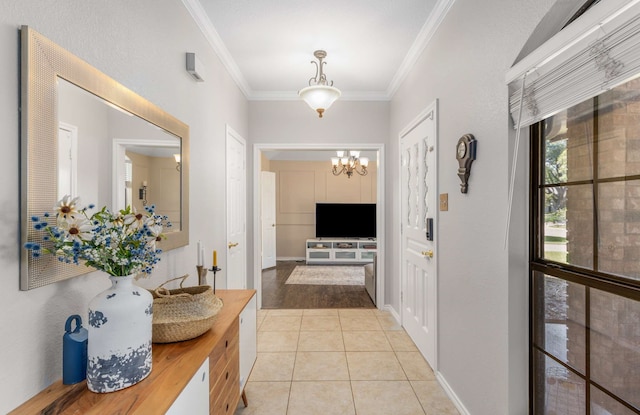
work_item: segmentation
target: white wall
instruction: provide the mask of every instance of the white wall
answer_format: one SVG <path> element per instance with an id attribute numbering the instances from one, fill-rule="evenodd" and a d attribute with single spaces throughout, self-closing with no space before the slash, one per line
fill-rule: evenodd
<path id="1" fill-rule="evenodd" d="M 457 0 L 413 69 L 392 100 L 390 120 L 392 143 L 389 147 L 389 167 L 386 186 L 393 201 L 387 205 L 389 217 L 397 216 L 398 200 L 398 134 L 406 125 L 435 99 L 439 99 L 439 193 L 449 193 L 449 211 L 440 212 L 437 232 L 439 243 L 439 317 L 439 353 L 438 362 L 440 374 L 469 413 L 476 415 L 527 414 L 527 339 L 528 321 L 526 244 L 527 232 L 526 200 L 527 190 L 527 160 L 520 158 L 518 190 L 509 246 L 505 248 L 504 236 L 506 224 L 509 172 L 513 134 L 508 115 L 508 95 L 505 74 L 539 21 L 554 1 L 496 0 L 488 2 Z M 461 194 L 454 149 L 458 139 L 465 133 L 473 133 L 477 140 L 477 160 L 473 163 L 468 194 Z M 390 269 L 399 270 L 399 231 L 396 221 L 388 220 L 388 235 L 393 235 L 392 251 L 387 254 Z M 399 302 L 399 285 L 397 279 L 387 286 L 388 298 L 397 309 Z M 521 157 L 527 152 L 525 142 Z"/>
<path id="2" fill-rule="evenodd" d="M 108 278 L 95 273 L 25 292 L 19 291 L 19 141 L 19 25 L 28 25 L 170 113 L 190 126 L 191 145 L 190 194 L 190 246 L 164 253 L 160 264 L 150 280 L 141 280 L 140 284 L 152 289 L 167 278 L 190 273 L 195 281 L 196 241 L 201 240 L 208 250 L 225 251 L 225 204 L 219 200 L 225 189 L 224 153 L 225 122 L 246 138 L 248 134 L 248 103 L 227 73 L 179 0 L 99 0 L 42 2 L 38 0 L 3 0 L 0 5 L 0 123 L 4 127 L 0 140 L 5 158 L 0 167 L 0 176 L 4 178 L 0 191 L 2 237 L 0 241 L 0 266 L 3 283 L 0 292 L 0 332 L 4 333 L 0 357 L 0 413 L 6 413 L 61 377 L 61 346 L 65 319 L 72 314 L 81 314 L 86 325 L 86 309 L 89 299 L 109 285 Z M 205 67 L 204 83 L 195 83 L 184 70 L 186 52 L 195 52 Z M 224 284 L 224 271 L 217 282 Z M 226 268 L 223 256 L 220 266 Z"/>
<path id="3" fill-rule="evenodd" d="M 324 144 L 329 143 L 386 143 L 388 139 L 389 107 L 389 102 L 336 101 L 326 112 L 322 119 L 302 101 L 250 101 L 249 133 L 252 143 Z"/>

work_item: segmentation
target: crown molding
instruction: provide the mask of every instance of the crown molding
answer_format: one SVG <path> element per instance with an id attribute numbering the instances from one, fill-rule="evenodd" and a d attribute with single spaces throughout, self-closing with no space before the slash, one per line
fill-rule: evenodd
<path id="1" fill-rule="evenodd" d="M 201 4 L 198 0 L 182 0 L 184 5 L 196 23 L 230 75 L 236 84 L 247 98 L 251 97 L 253 93 L 242 73 L 211 22 Z"/>
<path id="2" fill-rule="evenodd" d="M 253 91 L 252 95 L 247 98 L 251 101 L 296 101 L 301 100 L 297 92 L 293 91 Z M 356 91 L 341 91 L 341 95 L 339 99 L 342 101 L 389 101 L 390 97 L 383 91 L 374 91 L 370 92 Z"/>
<path id="3" fill-rule="evenodd" d="M 438 0 L 433 10 L 430 14 L 428 19 L 423 26 L 396 73 L 390 83 L 387 89 L 386 95 L 391 97 L 395 94 L 397 90 L 417 61 L 420 55 L 424 50 L 455 1 L 456 0 Z"/>
<path id="4" fill-rule="evenodd" d="M 253 91 L 250 87 L 207 15 L 199 0 L 182 0 L 184 5 L 236 84 L 248 100 L 261 101 L 292 100 L 299 99 L 296 91 Z M 419 33 L 389 85 L 386 91 L 343 91 L 340 99 L 350 101 L 389 101 L 414 65 L 422 52 L 433 36 L 442 21 L 453 4 L 456 0 L 438 0 L 432 12 Z"/>

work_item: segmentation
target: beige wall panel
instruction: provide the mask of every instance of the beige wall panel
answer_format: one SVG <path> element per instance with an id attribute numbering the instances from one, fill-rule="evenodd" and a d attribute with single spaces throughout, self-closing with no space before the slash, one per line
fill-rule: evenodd
<path id="1" fill-rule="evenodd" d="M 277 181 L 280 189 L 285 189 L 286 191 L 278 192 L 278 212 L 283 213 L 313 213 L 315 210 L 315 172 L 311 171 L 281 171 Z"/>
<path id="2" fill-rule="evenodd" d="M 311 213 L 299 213 L 281 214 L 277 214 L 276 218 L 278 225 L 304 225 L 315 224 L 315 211 Z"/>
<path id="3" fill-rule="evenodd" d="M 277 232 L 276 251 L 277 257 L 284 258 L 304 258 L 306 255 L 306 247 L 305 240 L 315 237 L 315 224 L 310 225 L 278 225 Z"/>
<path id="4" fill-rule="evenodd" d="M 306 239 L 315 237 L 315 202 L 350 203 L 376 203 L 376 184 L 377 170 L 374 162 L 370 164 L 368 176 L 355 175 L 348 179 L 346 175 L 334 176 L 331 172 L 331 161 L 281 161 L 273 160 L 269 162 L 270 171 L 276 172 L 277 222 L 277 237 L 276 256 L 282 258 L 302 258 L 306 256 L 305 245 Z"/>

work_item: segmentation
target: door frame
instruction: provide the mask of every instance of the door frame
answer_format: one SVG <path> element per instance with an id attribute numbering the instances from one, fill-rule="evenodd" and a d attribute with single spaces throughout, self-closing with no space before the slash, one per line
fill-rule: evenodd
<path id="1" fill-rule="evenodd" d="M 261 261 L 259 256 L 262 240 L 262 231 L 260 226 L 261 208 L 255 201 L 260 200 L 261 178 L 261 156 L 263 151 L 292 150 L 296 151 L 315 150 L 335 150 L 339 148 L 356 148 L 362 151 L 377 151 L 378 157 L 376 184 L 376 194 L 377 257 L 376 280 L 376 300 L 377 308 L 382 308 L 386 305 L 384 301 L 385 295 L 385 205 L 385 146 L 381 143 L 345 143 L 311 144 L 262 143 L 253 145 L 253 190 L 254 210 L 253 217 L 254 287 L 257 291 L 258 309 L 261 308 L 262 297 L 261 274 Z"/>
<path id="2" fill-rule="evenodd" d="M 260 206 L 262 210 L 261 215 L 260 224 L 261 230 L 265 231 L 265 227 L 268 228 L 271 226 L 265 226 L 264 209 L 273 209 L 273 215 L 271 227 L 273 227 L 273 234 L 277 235 L 275 225 L 276 205 L 275 194 L 276 196 L 275 187 L 275 173 L 268 171 L 260 171 L 261 181 L 266 176 L 270 177 L 269 181 L 273 180 L 273 205 L 269 206 L 270 204 L 265 203 L 264 192 L 265 188 L 264 183 L 261 183 L 261 193 Z M 265 266 L 265 241 L 264 232 L 261 235 L 261 270 L 274 267 L 276 263 L 277 254 L 276 249 L 276 244 L 277 236 L 275 236 L 269 242 L 274 244 L 273 245 L 273 264 L 269 263 L 270 266 Z M 271 237 L 267 238 L 271 239 Z"/>
<path id="3" fill-rule="evenodd" d="M 438 100 L 436 99 L 430 104 L 400 131 L 398 135 L 398 177 L 402 178 L 402 139 L 432 114 L 435 125 L 435 144 L 437 149 L 439 145 L 438 101 Z M 438 369 L 439 343 L 438 314 L 439 306 L 438 302 L 439 280 L 438 244 L 439 240 L 439 210 L 438 198 L 436 198 L 436 207 L 433 218 L 434 220 L 434 235 L 433 247 L 434 255 L 432 259 L 436 271 L 435 292 L 435 308 L 434 325 L 435 337 L 433 370 L 436 374 Z M 403 321 L 404 308 L 403 293 L 403 266 L 404 242 L 402 232 L 402 220 L 400 217 L 400 221 L 397 235 L 400 242 L 400 258 L 398 262 L 399 287 L 398 300 L 400 307 L 400 322 Z M 439 151 L 436 155 L 433 168 L 436 172 L 435 189 L 436 195 L 439 195 L 438 164 Z M 399 212 L 402 212 L 402 193 L 400 193 L 397 207 Z"/>

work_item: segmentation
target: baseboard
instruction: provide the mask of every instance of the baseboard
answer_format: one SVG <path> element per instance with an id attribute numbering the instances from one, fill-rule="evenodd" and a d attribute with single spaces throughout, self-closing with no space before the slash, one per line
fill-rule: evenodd
<path id="1" fill-rule="evenodd" d="M 276 257 L 276 260 L 279 261 L 302 261 L 302 262 L 306 261 L 306 258 L 304 257 Z"/>
<path id="2" fill-rule="evenodd" d="M 382 310 L 387 311 L 391 314 L 398 324 L 401 325 L 401 320 L 399 315 L 395 309 L 389 304 L 385 304 L 382 308 Z"/>
<path id="3" fill-rule="evenodd" d="M 447 395 L 460 413 L 462 415 L 470 415 L 470 413 L 465 407 L 457 396 L 453 390 L 448 384 L 446 380 L 442 374 L 439 371 L 436 375 L 436 379 L 442 387 Z"/>
<path id="4" fill-rule="evenodd" d="M 437 380 L 442 387 L 445 392 L 460 413 L 460 415 L 470 415 L 470 413 L 465 407 L 457 396 L 453 390 L 449 385 L 443 375 L 439 371 L 435 375 Z M 390 313 L 400 326 L 402 324 L 400 315 L 391 304 L 385 304 L 381 309 Z"/>

